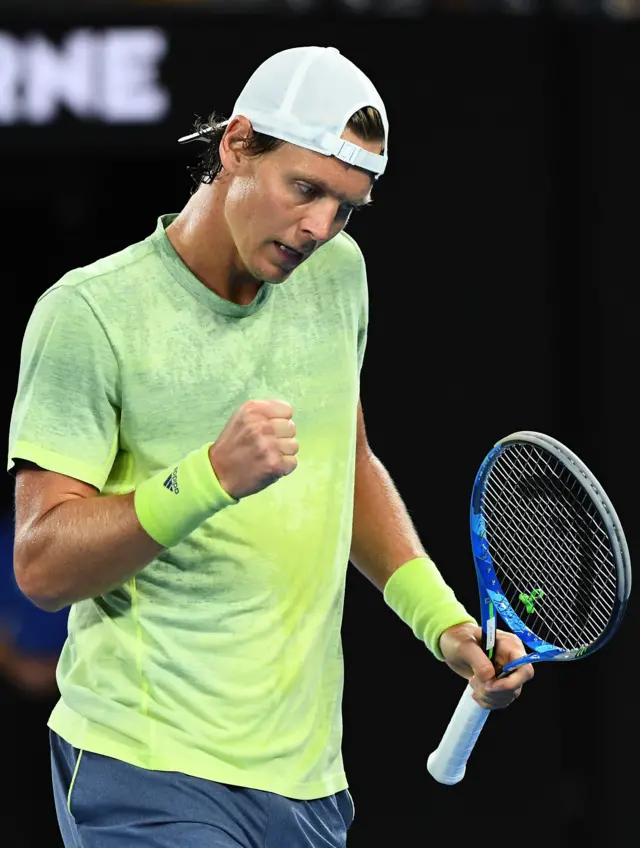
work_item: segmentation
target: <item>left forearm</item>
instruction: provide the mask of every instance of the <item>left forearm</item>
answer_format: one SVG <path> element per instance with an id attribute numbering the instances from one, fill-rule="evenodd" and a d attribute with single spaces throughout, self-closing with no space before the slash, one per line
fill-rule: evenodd
<path id="1" fill-rule="evenodd" d="M 426 554 L 406 507 L 389 473 L 378 459 L 371 453 L 356 462 L 353 531 L 350 559 L 360 572 L 382 591 L 391 575 L 406 562 Z"/>
<path id="2" fill-rule="evenodd" d="M 444 659 L 439 645 L 440 635 L 451 627 L 464 622 L 475 622 L 455 596 L 425 552 L 408 512 L 390 476 L 382 464 L 370 453 L 367 459 L 358 459 L 356 469 L 353 532 L 350 559 L 361 572 L 384 593 L 385 601 L 439 659 Z"/>

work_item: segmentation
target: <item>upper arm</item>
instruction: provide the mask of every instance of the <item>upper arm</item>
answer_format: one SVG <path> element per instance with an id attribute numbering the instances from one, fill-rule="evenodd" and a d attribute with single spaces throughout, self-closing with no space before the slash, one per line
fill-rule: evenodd
<path id="1" fill-rule="evenodd" d="M 71 477 L 43 469 L 32 463 L 21 461 L 17 467 L 15 491 L 15 528 L 14 561 L 17 574 L 23 559 L 22 554 L 31 535 L 40 521 L 59 504 L 72 499 L 93 497 L 98 495 L 98 490 L 92 485 Z"/>
<path id="2" fill-rule="evenodd" d="M 97 496 L 99 491 L 91 485 L 74 478 L 41 468 L 31 463 L 21 462 L 16 472 L 15 499 L 16 535 L 28 525 L 35 524 L 54 508 L 67 500 Z"/>

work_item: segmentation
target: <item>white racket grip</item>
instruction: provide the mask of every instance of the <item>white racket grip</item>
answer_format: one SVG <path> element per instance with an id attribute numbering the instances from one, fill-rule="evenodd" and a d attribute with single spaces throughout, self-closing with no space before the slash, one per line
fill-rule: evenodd
<path id="1" fill-rule="evenodd" d="M 465 774 L 467 762 L 479 735 L 489 715 L 490 711 L 479 706 L 472 698 L 473 690 L 468 684 L 437 748 L 428 758 L 427 767 L 431 775 L 440 783 L 452 785 L 461 781 Z"/>

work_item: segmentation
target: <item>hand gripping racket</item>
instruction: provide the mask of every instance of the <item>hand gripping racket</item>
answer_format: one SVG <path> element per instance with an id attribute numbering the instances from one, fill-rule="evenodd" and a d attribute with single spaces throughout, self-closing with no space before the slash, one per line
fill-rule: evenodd
<path id="1" fill-rule="evenodd" d="M 470 512 L 471 540 L 479 590 L 484 647 L 491 659 L 495 643 L 497 615 L 522 641 L 530 653 L 504 667 L 504 675 L 526 662 L 582 660 L 603 646 L 620 626 L 631 590 L 630 554 L 618 516 L 602 487 L 578 457 L 555 439 L 540 433 L 520 431 L 498 442 L 485 458 L 477 474 L 472 492 Z M 467 686 L 437 749 L 428 757 L 427 768 L 434 779 L 445 784 L 457 784 L 464 776 L 468 759 L 490 712 L 473 701 L 471 686 Z"/>

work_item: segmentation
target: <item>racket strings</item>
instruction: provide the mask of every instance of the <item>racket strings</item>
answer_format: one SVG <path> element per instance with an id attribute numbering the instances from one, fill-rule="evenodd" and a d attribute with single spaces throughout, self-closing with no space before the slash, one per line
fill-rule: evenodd
<path id="1" fill-rule="evenodd" d="M 575 523 L 579 524 L 586 514 L 593 525 L 591 529 L 600 535 L 591 538 L 595 547 L 600 549 L 601 556 L 605 558 L 609 556 L 608 538 L 598 523 L 594 521 L 593 515 L 595 508 L 575 479 L 572 479 L 569 488 L 579 501 L 582 511 L 575 514 L 571 513 L 561 501 L 557 502 L 568 526 L 571 519 L 576 519 Z M 512 503 L 521 508 L 516 516 L 515 510 L 511 510 L 509 516 L 515 527 L 521 521 L 529 525 L 529 537 L 535 532 L 531 524 L 537 521 L 538 516 L 524 508 L 515 489 L 512 480 L 503 473 L 505 469 L 499 468 L 495 470 L 501 484 L 512 493 Z M 613 569 L 609 574 L 598 569 L 596 573 L 599 580 L 598 587 L 604 594 L 608 594 L 612 603 L 615 599 L 615 579 Z M 575 539 L 569 539 L 565 536 L 563 541 L 577 559 L 583 554 Z M 554 549 L 548 539 L 545 528 L 540 540 L 540 547 L 547 549 L 547 556 L 553 555 Z M 542 500 L 539 504 L 547 519 L 547 525 L 554 520 L 546 503 Z M 565 576 L 564 572 L 560 572 L 555 576 L 568 588 L 570 579 Z M 500 507 L 505 508 L 504 502 Z M 594 562 L 598 558 L 593 556 Z M 577 487 L 579 492 L 574 492 Z M 528 553 L 524 552 L 525 558 Z"/>
<path id="2" fill-rule="evenodd" d="M 529 620 L 528 629 L 544 640 L 565 648 L 574 647 L 580 647 L 591 642 L 590 634 L 584 632 L 584 628 L 580 628 L 570 619 L 561 619 L 553 615 L 553 607 L 550 615 L 545 615 L 545 611 L 542 607 L 542 597 L 536 597 L 540 592 L 539 585 L 547 585 L 545 592 L 547 597 L 549 593 L 548 585 L 545 581 L 544 576 L 539 575 L 535 581 L 536 589 L 531 597 L 535 602 L 535 606 L 526 607 L 522 600 L 522 594 L 518 588 L 526 584 L 520 575 L 510 573 L 510 575 L 517 587 L 505 593 L 510 606 L 518 611 L 520 619 Z M 529 615 L 535 611 L 535 624 L 531 624 Z M 582 611 L 582 615 L 586 618 L 589 612 L 588 608 Z M 600 632 L 601 628 L 596 626 L 596 632 Z M 545 608 L 549 609 L 548 599 Z M 604 621 L 602 628 L 607 625 Z M 504 575 L 501 580 L 504 584 Z"/>
<path id="3" fill-rule="evenodd" d="M 549 529 L 549 522 L 547 521 L 547 527 L 544 528 L 545 536 L 542 537 L 543 540 L 550 535 L 551 541 L 557 543 L 557 522 L 552 522 L 551 533 Z M 575 539 L 567 539 L 566 533 L 564 533 L 562 540 L 566 546 L 568 542 L 573 544 L 569 544 L 568 547 L 573 547 L 573 551 L 574 555 L 578 556 L 582 553 L 579 548 L 579 545 Z M 587 605 L 577 610 L 579 615 L 584 616 L 588 611 L 591 598 L 588 596 L 584 599 Z M 545 552 L 545 558 L 547 559 L 554 554 L 549 551 L 549 545 L 544 545 L 547 549 Z M 523 576 L 514 574 L 512 570 L 512 577 L 521 580 Z M 561 581 L 566 589 L 567 587 L 567 580 L 565 579 Z M 532 534 L 532 528 L 529 526 L 529 538 Z M 544 506 L 545 502 L 538 499 L 538 506 L 541 502 Z M 533 535 L 535 538 L 536 532 L 534 531 Z M 527 494 L 531 495 L 530 490 Z M 539 518 L 539 515 L 534 517 Z M 512 487 L 512 494 L 514 493 Z M 555 545 L 551 546 L 555 548 Z M 537 535 L 539 535 L 538 531 Z"/>
<path id="4" fill-rule="evenodd" d="M 599 531 L 602 538 L 592 537 L 592 540 L 605 556 L 610 553 L 607 544 L 608 538 L 599 525 L 593 522 L 593 515 L 587 512 L 588 507 L 593 505 L 588 501 L 585 510 L 585 497 L 584 493 L 579 486 L 579 493 L 583 496 L 578 503 L 583 510 L 570 512 L 561 500 L 555 500 L 554 506 L 558 507 L 563 515 L 563 529 L 571 526 L 571 522 L 576 525 L 583 521 L 584 515 L 587 514 L 593 526 L 592 530 Z M 556 516 L 552 515 L 548 507 L 548 501 L 539 500 L 538 505 L 547 519 L 546 524 L 554 526 L 558 524 Z M 580 556 L 583 552 L 574 538 L 568 538 L 565 533 L 563 540 L 567 546 L 576 557 Z M 540 517 L 525 509 L 521 511 L 519 519 L 531 523 Z M 514 497 L 514 501 L 518 506 L 517 494 L 510 480 L 503 476 L 504 484 L 510 488 Z M 575 495 L 575 482 L 573 479 L 569 488 Z M 556 499 L 558 492 L 554 490 L 549 493 Z M 601 587 L 605 592 L 608 588 L 603 581 Z M 541 482 L 544 486 L 548 482 L 541 478 Z M 546 537 L 542 535 L 542 543 L 546 542 Z M 497 469 L 499 476 L 504 469 Z"/>
<path id="5" fill-rule="evenodd" d="M 527 617 L 523 612 L 525 605 L 520 598 L 522 592 L 520 587 L 535 584 L 536 588 L 542 585 L 546 585 L 545 596 L 549 593 L 549 582 L 544 575 L 540 574 L 535 562 L 520 553 L 524 561 L 520 572 L 516 572 L 508 566 L 509 559 L 503 546 L 502 551 L 505 555 L 503 559 L 504 570 L 500 575 L 503 591 L 505 587 L 504 572 L 511 580 L 511 589 L 504 592 L 511 607 L 519 611 L 520 617 L 524 619 Z M 550 616 L 543 614 L 548 605 L 543 608 L 543 597 L 535 600 L 536 625 L 535 629 L 538 636 L 546 641 L 550 641 L 561 646 L 571 643 L 572 647 L 581 647 L 584 641 L 584 634 L 569 620 L 568 624 L 563 618 L 560 622 L 553 615 L 553 607 Z M 562 593 L 558 589 L 564 590 L 565 594 L 569 594 L 569 587 L 567 581 L 562 581 L 560 588 L 556 580 L 554 587 L 558 596 Z M 587 604 L 581 611 L 584 615 L 590 610 Z M 601 622 L 602 630 L 606 625 L 606 619 Z M 537 570 L 538 572 L 532 580 L 531 575 Z M 508 551 L 509 555 L 514 552 Z"/>
<path id="6" fill-rule="evenodd" d="M 503 452 L 493 467 L 486 482 L 483 504 L 487 538 L 497 577 L 507 600 L 516 613 L 537 636 L 564 649 L 580 648 L 598 639 L 608 625 L 616 600 L 616 571 L 608 535 L 599 512 L 579 482 L 559 460 L 533 445 L 517 444 Z"/>
<path id="7" fill-rule="evenodd" d="M 509 594 L 508 599 L 512 605 L 517 605 L 518 595 L 516 588 L 523 585 L 523 579 L 531 581 L 532 571 L 539 581 L 547 575 L 540 573 L 540 568 L 531 568 L 535 563 L 531 556 L 527 556 L 527 551 L 520 546 L 519 552 L 520 556 L 524 561 L 521 572 L 507 567 L 507 572 L 512 580 L 517 582 L 512 586 L 512 590 Z M 557 561 L 555 553 L 559 541 L 566 545 L 567 541 L 566 535 L 560 540 L 557 539 L 557 528 L 552 524 L 550 532 L 541 522 L 542 532 L 545 534 L 537 541 L 542 543 L 544 558 L 547 562 L 547 571 L 549 562 L 553 562 L 554 556 Z M 574 599 L 574 605 L 576 614 L 576 618 L 586 620 L 589 615 L 591 603 L 591 597 L 583 591 L 581 597 L 577 595 Z M 564 601 L 566 605 L 567 599 L 566 595 L 571 593 L 574 588 L 565 576 L 559 582 L 565 591 L 565 596 Z M 529 520 L 528 541 L 540 535 L 540 529 L 537 527 L 533 529 Z M 579 630 L 572 620 L 571 633 L 574 640 L 580 635 Z M 600 617 L 596 613 L 596 618 L 600 619 L 599 623 L 601 627 L 605 627 L 608 619 Z M 542 623 L 546 623 L 549 627 L 553 627 L 552 623 L 544 616 Z M 574 543 L 574 553 L 580 554 Z M 556 593 L 560 594 L 558 585 L 556 585 Z M 541 600 L 539 607 L 546 606 Z M 530 515 L 525 512 L 525 520 Z M 522 607 L 524 606 L 521 602 L 518 606 Z M 546 543 L 549 538 L 551 544 Z M 555 536 L 552 530 L 556 530 Z M 580 587 L 580 583 L 576 584 Z"/>
<path id="8" fill-rule="evenodd" d="M 608 535 L 602 525 L 600 517 L 595 507 L 584 489 L 576 478 L 568 472 L 564 466 L 560 466 L 564 473 L 561 478 L 556 468 L 552 467 L 546 458 L 539 456 L 537 466 L 545 463 L 547 472 L 551 472 L 562 490 L 568 491 L 572 498 L 568 499 L 563 497 L 557 501 L 557 505 L 561 513 L 567 522 L 574 522 L 598 534 L 592 541 L 596 546 L 600 545 L 603 555 L 607 556 L 610 552 L 609 540 Z M 577 512 L 573 506 L 576 500 L 580 508 Z M 547 481 L 541 478 L 544 485 Z"/>
<path id="9" fill-rule="evenodd" d="M 553 486 L 550 492 L 552 497 L 559 496 L 554 502 L 554 507 L 559 507 L 564 527 L 574 527 L 582 540 L 582 545 L 573 537 L 565 538 L 569 543 L 578 563 L 582 554 L 594 565 L 599 564 L 603 558 L 611 563 L 611 568 L 607 570 L 592 570 L 589 576 L 597 575 L 600 579 L 600 587 L 604 593 L 609 592 L 613 603 L 615 596 L 615 571 L 609 538 L 597 509 L 578 480 L 561 465 L 563 476 L 557 474 L 557 459 L 554 468 L 545 458 L 539 457 L 539 464 L 544 458 L 547 468 L 555 474 L 554 482 L 558 485 Z M 549 489 L 548 480 L 541 476 L 542 485 Z M 550 516 L 551 510 L 547 509 L 547 516 L 552 522 L 556 521 L 555 516 Z M 542 501 L 542 507 L 548 507 L 548 501 Z M 585 538 L 589 541 L 589 546 L 584 545 Z"/>
<path id="10" fill-rule="evenodd" d="M 535 527 L 533 523 L 537 520 L 537 516 L 522 510 L 517 516 L 514 510 L 509 510 L 508 518 L 515 524 L 520 521 L 528 526 L 527 542 L 535 535 L 540 536 L 538 546 L 540 558 L 543 553 L 552 561 L 556 557 L 553 542 L 545 531 Z M 522 569 L 523 574 L 530 573 L 530 566 L 534 562 L 534 558 L 528 549 L 522 545 L 522 540 L 517 540 L 511 533 L 510 540 L 511 547 L 518 547 L 527 567 Z M 562 571 L 554 575 L 559 584 L 569 590 L 571 586 L 569 578 Z M 604 593 L 610 592 L 613 601 L 614 592 L 602 581 L 601 588 Z M 509 570 L 513 579 L 522 580 L 522 574 L 516 574 L 513 570 Z M 576 545 L 572 544 L 572 552 L 579 557 L 580 552 Z M 494 528 L 498 530 L 503 529 L 500 525 L 494 522 Z M 500 508 L 505 508 L 503 503 Z"/>

